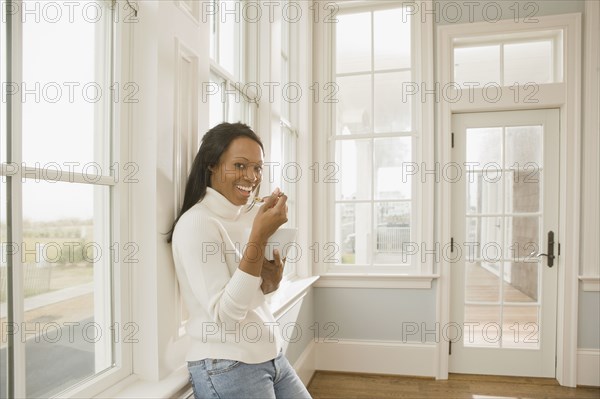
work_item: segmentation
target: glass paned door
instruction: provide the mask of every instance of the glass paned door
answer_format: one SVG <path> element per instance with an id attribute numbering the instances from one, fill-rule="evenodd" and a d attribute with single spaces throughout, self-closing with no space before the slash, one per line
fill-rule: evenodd
<path id="1" fill-rule="evenodd" d="M 452 372 L 554 377 L 557 263 L 555 258 L 554 267 L 548 267 L 548 257 L 539 255 L 548 251 L 549 232 L 558 233 L 558 186 L 559 110 L 540 110 L 466 114 L 453 116 L 453 131 L 455 135 L 454 162 L 465 167 L 461 179 L 453 185 L 452 232 L 455 243 L 461 247 L 462 256 L 452 264 L 452 320 L 462 326 L 462 334 L 453 340 L 449 366 Z M 557 243 L 553 253 L 557 255 Z"/>

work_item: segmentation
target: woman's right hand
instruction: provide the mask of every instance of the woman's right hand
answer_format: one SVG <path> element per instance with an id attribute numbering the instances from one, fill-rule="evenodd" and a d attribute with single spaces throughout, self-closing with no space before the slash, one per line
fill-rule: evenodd
<path id="1" fill-rule="evenodd" d="M 258 211 L 255 217 L 252 228 L 252 233 L 257 234 L 260 239 L 265 241 L 283 224 L 287 222 L 287 196 L 285 195 L 277 188 L 265 201 Z"/>

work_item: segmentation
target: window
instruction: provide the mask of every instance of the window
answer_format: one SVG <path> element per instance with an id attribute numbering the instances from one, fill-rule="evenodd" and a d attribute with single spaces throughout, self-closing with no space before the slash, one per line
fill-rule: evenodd
<path id="1" fill-rule="evenodd" d="M 297 160 L 297 150 L 298 130 L 296 122 L 298 111 L 298 86 L 294 65 L 296 65 L 295 60 L 297 32 L 298 27 L 287 18 L 281 18 L 281 65 L 280 86 L 281 90 L 280 113 L 280 129 L 273 132 L 271 140 L 271 151 L 270 162 L 274 162 L 274 165 L 280 165 L 275 169 L 282 172 L 275 174 L 275 183 L 288 196 L 288 221 L 285 227 L 298 227 L 297 218 L 297 197 L 296 184 L 301 174 Z M 288 277 L 293 276 L 296 272 L 295 264 L 291 261 L 286 263 L 284 273 Z M 299 256 L 289 253 L 287 259 L 292 260 Z M 288 7 L 284 4 L 282 8 Z"/>
<path id="2" fill-rule="evenodd" d="M 527 34 L 517 34 L 487 37 L 465 38 L 455 41 L 454 50 L 454 81 L 463 88 L 475 84 L 483 86 L 487 85 L 510 86 L 517 85 L 555 83 L 562 82 L 562 31 L 543 31 Z"/>
<path id="3" fill-rule="evenodd" d="M 330 213 L 334 215 L 333 230 L 329 236 L 335 238 L 337 254 L 336 263 L 329 263 L 326 272 L 359 273 L 392 273 L 411 274 L 424 272 L 419 256 L 414 256 L 414 243 L 423 243 L 420 231 L 422 192 L 423 185 L 407 172 L 411 166 L 419 165 L 428 160 L 421 155 L 422 140 L 432 135 L 422 121 L 426 104 L 405 95 L 407 85 L 413 85 L 417 82 L 428 83 L 424 78 L 420 49 L 421 27 L 419 16 L 412 18 L 399 2 L 392 6 L 344 9 L 340 11 L 333 31 L 334 58 L 331 71 L 338 89 L 337 102 L 332 108 L 335 116 L 331 124 L 330 159 L 334 159 L 335 184 L 330 185 L 332 202 Z"/>
<path id="4" fill-rule="evenodd" d="M 213 6 L 216 11 L 210 19 L 210 47 L 211 69 L 210 81 L 205 90 L 204 95 L 209 97 L 209 114 L 210 128 L 224 121 L 231 122 L 243 122 L 253 127 L 256 122 L 257 105 L 255 100 L 256 95 L 246 83 L 248 78 L 247 58 L 244 45 L 247 35 L 247 25 L 240 16 L 241 0 L 229 0 L 221 1 L 213 0 Z"/>
<path id="5" fill-rule="evenodd" d="M 0 236 L 2 243 L 0 257 L 0 354 L 2 358 L 1 397 L 47 397 L 56 395 L 123 365 L 121 354 L 122 336 L 132 327 L 118 318 L 122 303 L 116 300 L 119 271 L 136 252 L 134 245 L 127 242 L 121 234 L 117 217 L 120 189 L 127 166 L 119 162 L 116 107 L 134 98 L 136 87 L 115 79 L 120 75 L 113 51 L 122 30 L 116 25 L 118 9 L 106 1 L 50 2 L 28 0 L 14 4 L 17 12 L 5 14 L 2 23 L 2 81 L 3 91 L 0 154 Z M 13 31 L 8 35 L 9 21 Z"/>

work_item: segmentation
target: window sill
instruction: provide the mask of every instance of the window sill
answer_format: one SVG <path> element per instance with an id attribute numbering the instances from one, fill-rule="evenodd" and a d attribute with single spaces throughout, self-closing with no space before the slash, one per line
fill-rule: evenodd
<path id="1" fill-rule="evenodd" d="M 582 286 L 583 291 L 587 291 L 596 292 L 600 291 L 600 276 L 579 276 L 579 280 L 583 283 Z"/>
<path id="2" fill-rule="evenodd" d="M 277 291 L 267 297 L 270 308 L 276 320 L 284 314 L 291 308 L 304 296 L 308 289 L 316 283 L 320 276 L 312 276 L 314 277 L 302 278 L 296 278 L 289 280 L 284 280 Z"/>
<path id="3" fill-rule="evenodd" d="M 149 381 L 141 380 L 133 375 L 129 377 L 107 390 L 100 393 L 96 398 L 106 398 L 108 397 L 117 399 L 134 398 L 177 398 L 184 397 L 186 392 L 189 388 L 189 376 L 186 364 L 182 365 L 165 378 L 159 381 Z"/>
<path id="4" fill-rule="evenodd" d="M 168 376 L 160 381 L 152 382 L 140 380 L 132 376 L 124 380 L 120 383 L 108 390 L 104 391 L 96 397 L 100 398 L 109 397 L 118 399 L 150 397 L 155 398 L 175 398 L 184 397 L 187 390 L 189 390 L 189 377 L 186 365 L 183 365 Z M 284 281 L 276 292 L 267 297 L 271 310 L 277 320 L 280 317 L 296 304 L 305 295 L 308 290 L 319 278 L 319 276 L 305 278 L 298 278 Z"/>
<path id="5" fill-rule="evenodd" d="M 318 282 L 316 282 L 315 287 L 325 288 L 323 287 L 332 288 L 330 287 L 340 288 L 392 288 L 415 289 L 430 289 L 432 285 L 432 280 L 439 278 L 439 275 L 409 275 L 387 274 L 335 274 L 331 273 L 322 275 Z"/>

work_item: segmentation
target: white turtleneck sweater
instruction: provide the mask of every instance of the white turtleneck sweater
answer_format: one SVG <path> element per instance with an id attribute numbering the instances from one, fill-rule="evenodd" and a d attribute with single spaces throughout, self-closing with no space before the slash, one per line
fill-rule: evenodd
<path id="1" fill-rule="evenodd" d="M 186 329 L 193 342 L 185 360 L 192 361 L 207 358 L 227 359 L 251 363 L 261 363 L 276 357 L 281 347 L 280 331 L 260 288 L 262 280 L 238 269 L 257 208 L 252 212 L 244 213 L 241 206 L 234 205 L 217 191 L 209 187 L 204 198 L 183 214 L 176 225 L 172 239 L 173 256 L 181 293 L 189 312 L 189 318 Z"/>

